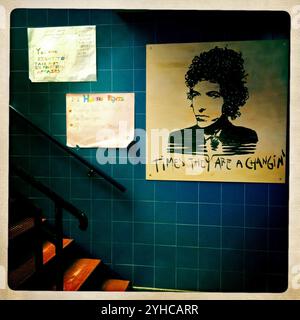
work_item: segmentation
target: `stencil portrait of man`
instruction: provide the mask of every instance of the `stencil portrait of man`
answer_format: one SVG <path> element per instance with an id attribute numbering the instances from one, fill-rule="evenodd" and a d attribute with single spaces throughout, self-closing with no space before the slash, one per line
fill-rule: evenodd
<path id="1" fill-rule="evenodd" d="M 289 46 L 287 40 L 250 40 L 243 41 L 206 42 L 192 43 L 156 44 L 147 46 L 146 105 L 147 155 L 146 177 L 150 180 L 204 181 L 257 182 L 271 182 L 282 183 L 285 179 L 286 162 L 287 120 L 289 80 Z"/>
<path id="2" fill-rule="evenodd" d="M 249 96 L 248 90 L 246 86 L 246 73 L 244 69 L 242 54 L 231 49 L 216 47 L 206 52 L 203 52 L 193 58 L 191 65 L 185 75 L 185 83 L 188 89 L 187 95 L 196 121 L 195 125 L 179 130 L 172 132 L 169 137 L 169 152 L 174 153 L 183 153 L 200 154 L 209 150 L 226 154 L 241 154 L 254 153 L 256 144 L 258 141 L 257 133 L 252 129 L 240 126 L 236 126 L 229 120 L 234 120 L 241 115 L 240 108 L 244 106 Z"/>

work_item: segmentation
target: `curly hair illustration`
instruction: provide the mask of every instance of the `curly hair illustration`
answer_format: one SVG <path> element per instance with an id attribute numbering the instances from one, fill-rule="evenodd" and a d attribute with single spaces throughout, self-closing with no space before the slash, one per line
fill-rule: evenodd
<path id="1" fill-rule="evenodd" d="M 239 108 L 243 106 L 249 97 L 248 89 L 245 85 L 247 75 L 244 69 L 244 61 L 242 57 L 242 54 L 231 49 L 216 47 L 208 51 L 200 53 L 200 55 L 194 57 L 185 76 L 185 82 L 190 91 L 187 93 L 188 99 L 192 100 L 192 89 L 198 82 L 203 80 L 218 83 L 220 86 L 220 93 L 224 100 L 224 103 L 222 109 L 222 113 L 233 120 L 241 115 Z"/>

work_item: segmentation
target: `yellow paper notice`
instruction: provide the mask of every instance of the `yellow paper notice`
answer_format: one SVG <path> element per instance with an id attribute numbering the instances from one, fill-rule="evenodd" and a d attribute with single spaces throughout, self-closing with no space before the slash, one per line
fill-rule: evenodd
<path id="1" fill-rule="evenodd" d="M 134 138 L 134 93 L 119 93 L 93 94 L 86 93 L 82 94 L 67 94 L 66 98 L 67 144 L 70 147 L 82 147 L 123 148 L 127 147 Z"/>
<path id="2" fill-rule="evenodd" d="M 80 81 L 96 81 L 96 26 L 77 26 L 75 27 L 59 27 L 37 28 L 28 28 L 29 67 L 29 77 L 32 82 L 49 82 Z"/>

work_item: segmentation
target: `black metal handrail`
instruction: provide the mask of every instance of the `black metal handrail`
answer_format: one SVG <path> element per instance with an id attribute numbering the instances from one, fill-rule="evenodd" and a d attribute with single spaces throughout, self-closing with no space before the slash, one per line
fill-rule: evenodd
<path id="1" fill-rule="evenodd" d="M 79 220 L 79 228 L 82 230 L 86 230 L 88 226 L 88 221 L 87 217 L 84 212 L 79 210 L 72 204 L 68 202 L 49 188 L 37 180 L 32 176 L 11 161 L 10 162 L 9 169 L 22 179 L 41 192 L 54 202 L 55 206 L 55 237 L 54 241 L 56 257 L 55 258 L 56 271 L 55 275 L 56 279 L 56 290 L 64 290 L 63 256 L 63 209 L 67 210 L 70 213 Z M 39 273 L 41 269 L 42 246 L 39 245 L 35 248 L 40 251 L 36 253 L 36 268 Z M 35 218 L 36 236 L 37 236 L 36 243 L 40 235 L 41 229 L 40 221 Z"/>
<path id="2" fill-rule="evenodd" d="M 25 171 L 23 169 L 11 162 L 10 163 L 10 169 L 17 174 L 17 175 L 30 184 L 49 198 L 58 206 L 66 210 L 79 220 L 79 227 L 82 231 L 83 230 L 87 229 L 88 224 L 88 220 L 86 215 L 72 204 L 68 202 L 60 196 L 45 185 L 43 184 Z"/>
<path id="3" fill-rule="evenodd" d="M 28 119 L 20 112 L 10 105 L 9 108 L 22 119 L 33 128 L 40 133 L 46 137 L 60 148 L 75 158 L 89 168 L 89 176 L 93 176 L 95 173 L 102 177 L 111 184 L 118 189 L 123 192 L 127 191 L 126 190 L 124 186 L 100 169 L 96 167 L 83 158 L 81 157 L 70 149 L 62 144 L 46 132 L 33 123 Z"/>

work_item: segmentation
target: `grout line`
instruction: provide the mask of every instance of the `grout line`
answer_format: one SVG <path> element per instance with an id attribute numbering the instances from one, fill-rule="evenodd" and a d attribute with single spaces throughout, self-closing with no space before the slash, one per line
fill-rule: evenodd
<path id="1" fill-rule="evenodd" d="M 270 187 L 268 183 L 267 204 L 267 260 L 269 263 L 270 259 Z M 269 292 L 269 279 L 267 276 L 266 283 L 266 291 Z M 267 268 L 267 272 L 269 271 Z"/>
<path id="2" fill-rule="evenodd" d="M 243 270 L 242 268 L 243 274 L 243 289 L 245 292 L 246 288 L 246 203 L 245 205 L 246 199 L 246 184 L 244 184 L 243 189 L 244 206 L 243 207 Z"/>
<path id="3" fill-rule="evenodd" d="M 222 271 L 223 265 L 222 261 L 223 251 L 223 240 L 222 242 L 223 229 L 222 225 L 223 221 L 223 215 L 222 217 L 223 212 L 222 208 L 223 196 L 223 185 L 224 184 L 220 183 L 220 254 L 219 279 L 219 291 L 222 291 Z"/>

